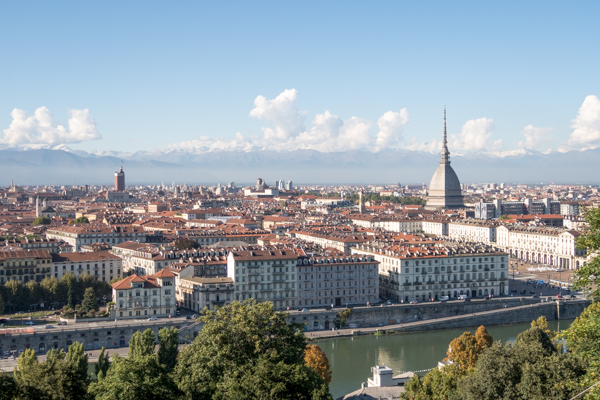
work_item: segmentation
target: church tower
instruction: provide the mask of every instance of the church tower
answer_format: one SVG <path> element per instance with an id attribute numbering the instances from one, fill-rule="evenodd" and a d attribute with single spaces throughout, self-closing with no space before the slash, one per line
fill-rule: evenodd
<path id="1" fill-rule="evenodd" d="M 444 116 L 443 139 L 442 148 L 440 154 L 440 163 L 431 180 L 428 192 L 426 208 L 431 209 L 459 208 L 464 207 L 460 182 L 455 172 L 450 164 L 450 153 L 447 144 L 446 115 L 446 111 L 444 107 Z"/>
<path id="2" fill-rule="evenodd" d="M 125 189 L 125 175 L 121 165 L 119 172 L 115 172 L 115 181 L 114 190 L 117 191 L 124 191 Z"/>
<path id="3" fill-rule="evenodd" d="M 361 189 L 359 193 L 359 212 L 360 214 L 364 214 L 365 212 L 364 195 L 364 191 L 361 187 Z"/>

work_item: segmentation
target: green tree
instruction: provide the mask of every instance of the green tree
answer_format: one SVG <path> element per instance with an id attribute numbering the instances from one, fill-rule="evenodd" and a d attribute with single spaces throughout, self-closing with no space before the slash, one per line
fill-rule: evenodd
<path id="1" fill-rule="evenodd" d="M 44 278 L 40 284 L 42 291 L 42 299 L 47 302 L 53 302 L 57 301 L 58 297 L 58 287 L 59 283 L 57 278 L 53 277 Z"/>
<path id="2" fill-rule="evenodd" d="M 420 400 L 451 400 L 460 398 L 457 389 L 457 385 L 460 378 L 466 375 L 466 371 L 455 364 L 445 366 L 441 369 L 434 368 L 424 376 L 422 380 L 415 374 L 405 386 L 405 392 L 401 394 L 401 399 Z"/>
<path id="3" fill-rule="evenodd" d="M 134 358 L 132 357 L 145 356 L 149 356 L 154 354 L 155 344 L 155 337 L 153 331 L 149 328 L 142 332 L 137 332 L 132 335 L 130 342 L 130 346 L 128 356 Z"/>
<path id="4" fill-rule="evenodd" d="M 92 310 L 97 310 L 98 306 L 96 297 L 93 287 L 88 287 L 90 288 L 85 289 L 84 298 L 82 302 L 82 307 L 83 311 L 87 313 L 88 312 Z"/>
<path id="5" fill-rule="evenodd" d="M 186 238 L 183 238 L 176 240 L 174 244 L 174 248 L 178 250 L 183 250 L 187 249 L 198 248 L 199 246 L 197 242 L 191 239 Z"/>
<path id="6" fill-rule="evenodd" d="M 540 327 L 535 326 L 518 335 L 513 345 L 497 342 L 487 349 L 479 359 L 473 373 L 467 375 L 459 381 L 458 388 L 462 398 L 466 400 L 509 399 L 568 399 L 578 392 L 577 384 L 585 372 L 585 364 L 580 358 L 557 351 L 548 335 Z"/>
<path id="7" fill-rule="evenodd" d="M 39 283 L 36 282 L 32 280 L 32 281 L 27 282 L 24 290 L 27 292 L 27 296 L 30 304 L 36 304 L 40 302 L 41 302 L 42 298 L 43 291 L 39 284 Z"/>
<path id="8" fill-rule="evenodd" d="M 20 393 L 19 388 L 13 377 L 8 374 L 9 373 L 0 372 L 0 400 L 11 400 L 20 398 Z"/>
<path id="9" fill-rule="evenodd" d="M 102 347 L 100 353 L 98 357 L 98 360 L 95 366 L 95 374 L 97 378 L 97 380 L 103 380 L 106 375 L 110 365 L 108 353 L 106 352 L 104 347 Z"/>
<path id="10" fill-rule="evenodd" d="M 68 295 L 67 293 L 68 298 L 67 303 L 68 301 L 68 305 L 72 308 L 75 308 L 76 304 L 75 295 L 74 285 L 70 285 L 68 289 Z"/>
<path id="11" fill-rule="evenodd" d="M 163 365 L 168 373 L 172 371 L 177 363 L 179 336 L 179 332 L 177 328 L 173 327 L 170 329 L 166 327 L 160 329 L 158 335 L 159 348 L 157 352 L 158 362 Z"/>
<path id="12" fill-rule="evenodd" d="M 301 325 L 288 323 L 286 313 L 277 313 L 270 302 L 259 303 L 251 299 L 241 302 L 233 302 L 216 310 L 205 310 L 199 320 L 205 324 L 192 344 L 181 351 L 174 371 L 179 385 L 188 399 L 227 399 L 234 398 L 257 399 L 261 398 L 278 399 L 294 398 L 299 399 L 331 399 L 327 386 L 319 374 L 304 363 L 303 354 L 306 347 L 306 341 Z"/>
<path id="13" fill-rule="evenodd" d="M 590 294 L 591 298 L 596 302 L 600 295 L 600 258 L 595 256 L 591 261 L 580 267 L 576 271 L 574 275 L 575 279 L 573 285 L 575 289 L 582 289 Z M 584 213 L 584 217 L 590 227 L 582 235 L 577 238 L 577 247 L 580 249 L 587 249 L 588 253 L 598 252 L 600 249 L 600 208 L 587 208 Z"/>
<path id="14" fill-rule="evenodd" d="M 36 218 L 32 223 L 33 226 L 44 225 L 48 225 L 52 222 L 51 221 L 49 218 L 42 216 L 40 216 Z"/>
<path id="15" fill-rule="evenodd" d="M 74 224 L 85 224 L 89 223 L 89 221 L 87 217 L 83 216 L 76 218 L 74 222 L 76 223 Z"/>
<path id="16" fill-rule="evenodd" d="M 22 306 L 27 303 L 27 296 L 25 295 L 22 283 L 19 281 L 14 280 L 10 280 L 5 283 L 5 288 L 4 292 L 6 296 L 6 302 L 15 305 Z"/>

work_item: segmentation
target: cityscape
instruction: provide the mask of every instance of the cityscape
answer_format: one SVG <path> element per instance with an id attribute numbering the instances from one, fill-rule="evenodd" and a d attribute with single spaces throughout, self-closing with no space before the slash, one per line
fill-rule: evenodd
<path id="1" fill-rule="evenodd" d="M 599 298 L 600 250 L 600 117 L 599 82 L 593 80 L 599 52 L 594 52 L 598 3 L 571 7 L 543 4 L 546 21 L 531 4 L 522 7 L 431 3 L 435 11 L 415 2 L 371 4 L 306 4 L 234 3 L 41 4 L 27 21 L 24 4 L 0 5 L 17 19 L 0 30 L 10 38 L 14 65 L 4 65 L 0 154 L 0 399 L 310 399 L 314 400 L 597 399 L 600 395 Z M 564 43 L 582 38 L 586 63 L 571 64 Z M 50 47 L 73 52 L 59 56 L 39 46 L 43 31 Z M 493 28 L 511 21 L 518 32 L 502 36 Z M 555 32 L 550 21 L 567 20 L 572 32 Z M 22 48 L 29 45 L 46 59 L 44 67 Z M 402 37 L 405 55 L 386 54 Z M 424 24 L 440 24 L 431 32 L 415 33 Z M 382 57 L 372 65 L 359 63 L 360 57 Z M 460 28 L 445 20 L 445 14 L 466 25 Z M 435 65 L 441 56 L 448 58 L 448 67 Z M 522 54 L 535 55 L 523 67 Z M 473 17 L 489 16 L 488 26 Z M 484 77 L 490 92 L 480 91 Z M 545 85 L 553 78 L 552 96 Z"/>

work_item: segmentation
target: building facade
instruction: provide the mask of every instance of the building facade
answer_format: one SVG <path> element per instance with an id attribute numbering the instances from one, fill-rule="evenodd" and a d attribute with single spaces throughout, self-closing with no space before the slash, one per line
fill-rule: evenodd
<path id="1" fill-rule="evenodd" d="M 122 276 L 123 271 L 121 258 L 106 251 L 95 251 L 93 252 L 74 252 L 58 253 L 52 254 L 52 276 L 59 280 L 66 274 L 73 274 L 78 278 L 86 274 L 93 276 L 97 279 L 105 282 L 109 282 L 118 277 Z"/>
<path id="2" fill-rule="evenodd" d="M 175 284 L 175 275 L 166 269 L 156 274 L 148 276 L 144 276 L 132 275 L 122 280 L 112 284 L 114 308 L 116 318 L 121 319 L 153 317 L 163 317 L 176 314 Z"/>

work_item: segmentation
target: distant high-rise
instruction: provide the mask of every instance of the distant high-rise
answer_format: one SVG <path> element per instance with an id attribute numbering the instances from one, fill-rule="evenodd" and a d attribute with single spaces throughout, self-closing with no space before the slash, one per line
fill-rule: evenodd
<path id="1" fill-rule="evenodd" d="M 115 183 L 114 187 L 115 191 L 124 191 L 125 189 L 125 175 L 121 165 L 119 172 L 115 172 Z"/>
<path id="2" fill-rule="evenodd" d="M 427 199 L 427 208 L 431 209 L 442 208 L 459 208 L 464 206 L 460 182 L 454 170 L 450 165 L 449 152 L 447 145 L 446 118 L 446 111 L 444 108 L 444 118 L 443 141 L 440 163 L 431 180 L 429 187 Z"/>

